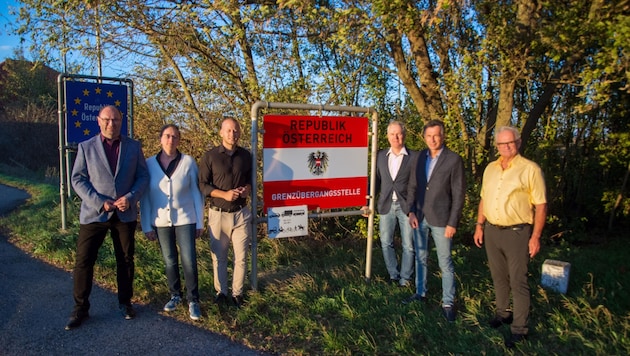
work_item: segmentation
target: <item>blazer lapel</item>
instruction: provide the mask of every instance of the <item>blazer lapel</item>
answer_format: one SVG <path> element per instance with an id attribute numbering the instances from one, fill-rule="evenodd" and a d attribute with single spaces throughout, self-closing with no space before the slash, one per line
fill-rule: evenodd
<path id="1" fill-rule="evenodd" d="M 427 183 L 428 179 L 426 169 L 427 158 L 428 150 L 424 150 L 419 153 L 420 155 L 418 162 L 418 168 L 420 171 L 421 182 L 423 185 Z"/>
<path id="2" fill-rule="evenodd" d="M 397 177 L 406 170 L 410 159 L 410 157 L 409 153 L 403 155 L 402 159 L 401 164 L 398 170 Z M 389 171 L 389 158 L 390 157 L 386 156 L 386 163 L 388 168 L 387 171 L 389 176 L 392 181 L 392 182 L 397 180 L 391 177 L 391 173 Z"/>
<path id="3" fill-rule="evenodd" d="M 126 137 L 122 136 L 121 136 L 120 140 L 119 153 L 115 171 L 114 173 L 114 177 L 116 176 L 119 170 L 122 161 L 127 154 L 127 145 L 125 141 Z"/>
<path id="4" fill-rule="evenodd" d="M 104 166 L 108 168 L 108 170 L 107 170 L 112 177 L 114 177 L 115 172 L 112 172 L 105 151 L 103 142 L 99 134 L 94 142 L 96 146 L 96 150 L 98 154 L 98 158 L 103 162 Z"/>
<path id="5" fill-rule="evenodd" d="M 437 162 L 436 163 L 435 167 L 434 167 L 432 175 L 433 175 L 440 170 L 440 168 L 448 158 L 447 148 L 445 147 L 444 147 Z"/>
<path id="6" fill-rule="evenodd" d="M 407 167 L 409 160 L 409 155 L 407 154 L 405 155 L 403 155 L 402 161 L 399 169 L 399 173 L 404 171 Z"/>
<path id="7" fill-rule="evenodd" d="M 390 182 L 394 182 L 390 172 L 389 167 L 389 159 L 387 153 L 387 151 L 383 151 L 383 155 L 382 153 L 381 158 L 380 166 L 385 168 L 383 168 L 383 170 L 385 174 L 385 176 Z"/>

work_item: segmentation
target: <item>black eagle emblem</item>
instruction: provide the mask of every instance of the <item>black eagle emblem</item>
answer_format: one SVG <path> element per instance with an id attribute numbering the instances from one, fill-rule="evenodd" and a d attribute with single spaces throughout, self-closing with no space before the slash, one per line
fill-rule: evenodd
<path id="1" fill-rule="evenodd" d="M 328 156 L 325 152 L 317 151 L 318 152 L 313 152 L 309 154 L 308 159 L 308 166 L 311 173 L 317 176 L 324 174 L 328 166 Z"/>

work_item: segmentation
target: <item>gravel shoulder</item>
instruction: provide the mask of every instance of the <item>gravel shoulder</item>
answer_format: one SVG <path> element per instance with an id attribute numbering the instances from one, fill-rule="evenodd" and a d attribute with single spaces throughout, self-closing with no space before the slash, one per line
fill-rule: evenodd
<path id="1" fill-rule="evenodd" d="M 80 328 L 68 331 L 63 330 L 73 306 L 71 274 L 33 258 L 7 241 L 6 236 L 0 235 L 0 260 L 2 264 L 0 275 L 0 354 L 5 355 L 130 355 L 167 355 L 171 354 L 184 355 L 263 355 L 243 345 L 233 342 L 226 337 L 195 326 L 193 321 L 187 323 L 170 318 L 152 306 L 133 304 L 138 314 L 134 320 L 125 320 L 118 312 L 116 294 L 95 285 L 92 291 L 90 317 Z M 0 215 L 4 215 L 23 204 L 29 197 L 28 193 L 18 189 L 0 184 Z"/>

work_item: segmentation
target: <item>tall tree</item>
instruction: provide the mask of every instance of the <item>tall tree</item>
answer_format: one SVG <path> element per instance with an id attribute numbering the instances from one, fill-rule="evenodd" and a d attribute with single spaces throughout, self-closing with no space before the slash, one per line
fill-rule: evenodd
<path id="1" fill-rule="evenodd" d="M 619 106 L 629 89 L 628 55 L 630 31 L 629 0 L 579 0 L 571 1 L 509 0 L 253 0 L 194 1 L 164 0 L 151 2 L 136 0 L 23 0 L 21 33 L 32 33 L 41 59 L 59 58 L 58 53 L 81 53 L 86 61 L 70 67 L 84 70 L 101 57 L 104 62 L 123 61 L 137 84 L 137 100 L 146 117 L 160 113 L 150 124 L 174 120 L 190 131 L 200 151 L 215 132 L 222 115 L 236 116 L 247 127 L 250 107 L 256 100 L 375 106 L 385 119 L 403 118 L 414 133 L 411 144 L 415 147 L 423 146 L 416 134 L 428 119 L 443 119 L 447 126 L 449 145 L 464 155 L 473 175 L 478 178 L 486 161 L 493 157 L 492 137 L 495 127 L 510 124 L 522 128 L 523 151 L 550 161 L 549 170 L 572 168 L 582 181 L 566 176 L 553 177 L 559 192 L 577 192 L 604 177 L 583 174 L 599 163 L 588 153 L 597 147 L 595 137 L 605 140 L 628 129 L 613 119 L 625 111 Z M 546 147 L 542 154 L 529 149 Z M 602 199 L 602 192 L 593 192 L 592 196 Z M 564 157 L 555 150 L 562 146 Z M 579 206 L 566 201 L 564 206 Z"/>

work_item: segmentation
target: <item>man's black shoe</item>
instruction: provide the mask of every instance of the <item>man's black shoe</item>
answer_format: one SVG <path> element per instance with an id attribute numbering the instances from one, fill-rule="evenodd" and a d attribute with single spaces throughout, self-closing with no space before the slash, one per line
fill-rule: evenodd
<path id="1" fill-rule="evenodd" d="M 509 348 L 513 348 L 517 345 L 516 344 L 521 342 L 527 339 L 527 335 L 525 334 L 511 334 L 511 336 L 505 340 L 505 346 Z"/>
<path id="2" fill-rule="evenodd" d="M 222 293 L 218 293 L 215 297 L 214 299 L 214 303 L 216 304 L 220 304 L 223 303 L 227 304 L 228 300 L 226 295 Z"/>
<path id="3" fill-rule="evenodd" d="M 504 318 L 497 315 L 495 315 L 495 317 L 489 321 L 489 326 L 493 328 L 497 328 L 504 324 L 511 324 L 513 320 L 513 316 L 510 312 L 510 314 L 508 317 Z"/>
<path id="4" fill-rule="evenodd" d="M 456 311 L 454 307 L 454 306 L 449 305 L 445 305 L 442 309 L 443 309 L 443 314 L 447 321 L 450 322 L 454 322 L 456 319 Z"/>
<path id="5" fill-rule="evenodd" d="M 73 312 L 70 317 L 65 327 L 65 330 L 70 330 L 79 327 L 83 322 L 84 321 L 89 318 L 89 316 L 88 312 Z"/>
<path id="6" fill-rule="evenodd" d="M 413 294 L 413 295 L 407 298 L 402 301 L 402 304 L 410 304 L 416 302 L 426 302 L 426 297 L 422 296 L 418 294 Z"/>
<path id="7" fill-rule="evenodd" d="M 244 298 L 240 295 L 235 295 L 237 296 L 232 296 L 232 301 L 236 308 L 240 308 L 243 304 L 244 302 Z"/>
<path id="8" fill-rule="evenodd" d="M 119 307 L 119 311 L 120 309 L 121 313 L 126 320 L 130 320 L 135 318 L 136 314 L 136 313 L 131 304 L 120 304 Z"/>

